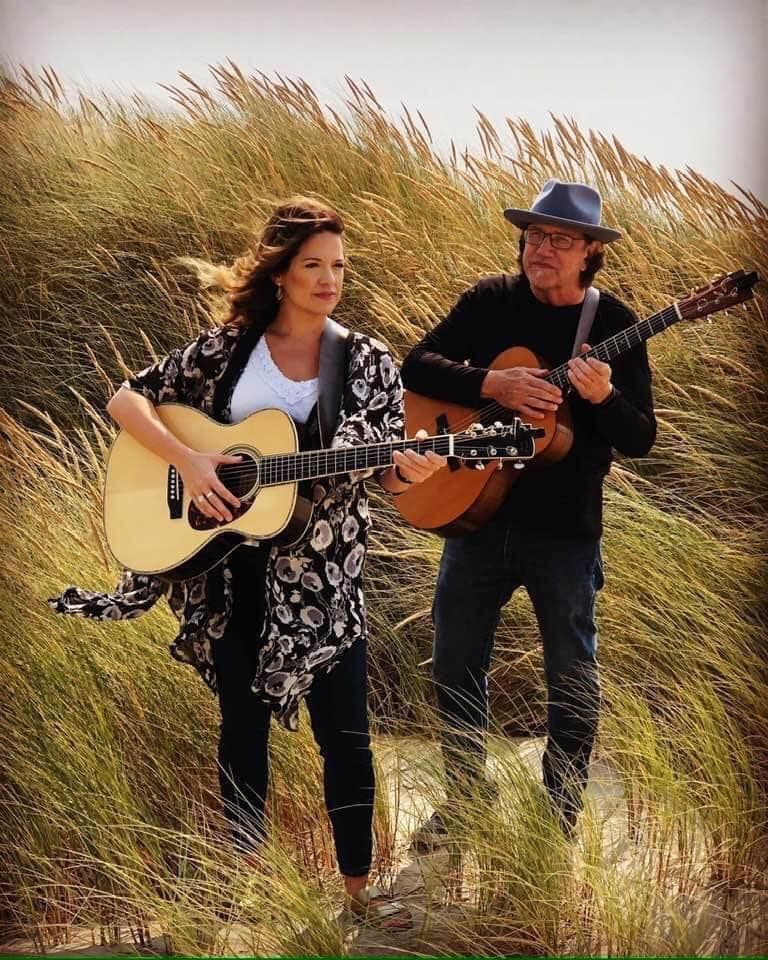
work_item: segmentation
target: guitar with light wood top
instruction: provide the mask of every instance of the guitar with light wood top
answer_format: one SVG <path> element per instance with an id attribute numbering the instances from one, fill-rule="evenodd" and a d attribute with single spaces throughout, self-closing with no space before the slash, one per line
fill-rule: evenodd
<path id="1" fill-rule="evenodd" d="M 297 427 L 288 414 L 274 408 L 258 411 L 237 424 L 221 424 L 196 409 L 178 403 L 161 403 L 155 408 L 161 420 L 181 442 L 199 451 L 242 456 L 241 463 L 218 465 L 217 477 L 241 501 L 229 523 L 203 515 L 185 491 L 178 469 L 147 449 L 125 430 L 120 431 L 109 450 L 104 489 L 104 525 L 109 548 L 120 564 L 135 572 L 156 575 L 168 580 L 185 580 L 207 571 L 244 541 L 274 541 L 292 544 L 306 536 L 312 520 L 312 503 L 300 494 L 300 484 L 308 480 L 393 465 L 393 451 L 432 451 L 459 461 L 480 464 L 488 459 L 522 461 L 533 456 L 536 430 L 515 418 L 510 424 L 481 427 L 474 425 L 463 431 L 416 439 L 315 450 L 299 451 Z"/>
<path id="2" fill-rule="evenodd" d="M 491 518 L 508 496 L 518 472 L 513 469 L 502 469 L 503 463 L 490 463 L 481 471 L 465 468 L 473 465 L 450 461 L 448 465 L 396 498 L 395 504 L 402 517 L 413 526 L 448 536 L 455 536 L 478 530 Z M 741 303 L 753 297 L 753 287 L 760 279 L 757 273 L 740 270 L 713 281 L 648 318 L 628 327 L 581 355 L 606 362 L 684 319 L 696 319 Z M 432 433 L 461 430 L 465 424 L 476 421 L 481 425 L 514 417 L 515 412 L 495 402 L 476 409 L 427 397 L 411 391 L 405 391 L 406 432 L 413 436 L 420 428 Z M 573 433 L 569 405 L 563 402 L 557 411 L 548 412 L 536 425 L 541 428 L 541 436 L 535 439 L 535 455 L 531 467 L 542 466 L 562 460 L 573 446 Z M 517 346 L 502 352 L 489 367 L 494 370 L 522 367 L 549 369 L 543 379 L 559 387 L 565 397 L 571 390 L 567 363 L 554 368 L 527 348 Z"/>

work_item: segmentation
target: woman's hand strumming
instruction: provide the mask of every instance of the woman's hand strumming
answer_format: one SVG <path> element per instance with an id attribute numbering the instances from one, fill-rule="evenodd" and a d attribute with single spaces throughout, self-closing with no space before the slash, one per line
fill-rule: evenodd
<path id="1" fill-rule="evenodd" d="M 234 519 L 229 507 L 238 507 L 241 501 L 221 482 L 216 472 L 217 466 L 224 464 L 234 464 L 242 462 L 242 456 L 207 453 L 190 450 L 175 463 L 183 481 L 185 490 L 195 502 L 199 511 L 205 515 L 221 522 L 228 522 Z"/>

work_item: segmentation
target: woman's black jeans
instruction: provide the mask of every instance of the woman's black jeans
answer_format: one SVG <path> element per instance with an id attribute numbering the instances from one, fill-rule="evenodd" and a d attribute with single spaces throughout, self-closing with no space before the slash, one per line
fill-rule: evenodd
<path id="1" fill-rule="evenodd" d="M 267 549 L 241 546 L 232 554 L 234 606 L 225 634 L 215 643 L 214 659 L 222 718 L 219 745 L 219 776 L 225 812 L 231 824 L 235 843 L 242 850 L 254 849 L 265 834 L 264 812 L 268 781 L 268 743 L 271 709 L 250 690 L 257 663 L 259 631 L 263 616 L 263 588 Z M 365 876 L 371 866 L 374 778 L 367 710 L 367 671 L 365 638 L 359 638 L 344 652 L 330 673 L 316 677 L 307 698 L 313 733 L 323 758 L 325 802 L 331 822 L 340 872 L 348 876 Z"/>

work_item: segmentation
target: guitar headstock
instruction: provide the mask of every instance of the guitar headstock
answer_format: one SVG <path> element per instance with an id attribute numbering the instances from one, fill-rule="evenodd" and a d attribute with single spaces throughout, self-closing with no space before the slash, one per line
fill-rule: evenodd
<path id="1" fill-rule="evenodd" d="M 480 463 L 492 460 L 512 460 L 519 461 L 531 459 L 535 453 L 535 437 L 544 435 L 544 431 L 522 422 L 519 418 L 515 418 L 511 424 L 504 424 L 499 422 L 489 425 L 478 423 L 472 424 L 465 432 L 454 434 L 453 456 L 464 461 Z"/>
<path id="2" fill-rule="evenodd" d="M 759 274 L 754 271 L 747 273 L 742 269 L 718 278 L 707 285 L 693 291 L 689 297 L 677 301 L 676 305 L 682 319 L 695 319 L 727 308 L 752 298 L 754 285 L 760 280 Z"/>

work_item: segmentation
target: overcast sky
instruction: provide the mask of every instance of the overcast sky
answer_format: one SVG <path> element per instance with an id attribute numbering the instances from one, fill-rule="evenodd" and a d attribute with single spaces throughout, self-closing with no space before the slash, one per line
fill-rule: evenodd
<path id="1" fill-rule="evenodd" d="M 245 71 L 253 69 L 307 79 L 324 101 L 339 104 L 345 74 L 366 80 L 388 110 L 398 116 L 401 102 L 423 112 L 438 143 L 476 146 L 474 105 L 500 127 L 505 116 L 524 117 L 537 127 L 548 124 L 548 111 L 574 117 L 581 127 L 616 135 L 628 149 L 671 167 L 687 164 L 726 185 L 732 179 L 768 200 L 768 0 L 527 0 L 390 0 L 386 2 L 285 0 L 269 2 L 230 0 L 0 0 L 0 56 L 6 64 L 52 65 L 63 78 L 82 86 L 163 96 L 157 82 L 174 82 L 178 69 L 205 80 L 208 64 L 231 58 Z"/>

